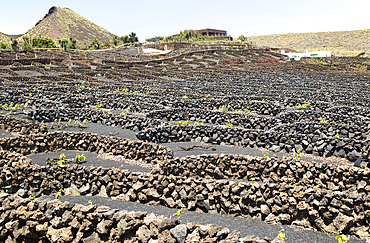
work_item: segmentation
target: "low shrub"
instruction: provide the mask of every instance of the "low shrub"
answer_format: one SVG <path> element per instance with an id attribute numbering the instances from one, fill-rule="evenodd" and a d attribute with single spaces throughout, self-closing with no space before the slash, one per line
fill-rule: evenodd
<path id="1" fill-rule="evenodd" d="M 356 64 L 356 68 L 360 69 L 361 70 L 366 70 L 367 69 L 365 65 L 360 64 Z"/>
<path id="2" fill-rule="evenodd" d="M 316 60 L 314 59 L 310 59 L 306 61 L 308 64 L 312 64 L 317 65 L 320 63 Z"/>
<path id="3" fill-rule="evenodd" d="M 33 48 L 28 45 L 23 45 L 22 48 L 23 51 L 26 52 L 33 52 Z"/>
<path id="4" fill-rule="evenodd" d="M 4 43 L 0 42 L 0 49 L 6 49 L 7 45 L 7 43 Z"/>

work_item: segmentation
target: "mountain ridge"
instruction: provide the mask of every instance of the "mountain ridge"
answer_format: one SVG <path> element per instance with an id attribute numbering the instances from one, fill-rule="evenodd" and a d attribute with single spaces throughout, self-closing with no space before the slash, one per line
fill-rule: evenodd
<path id="1" fill-rule="evenodd" d="M 366 29 L 364 30 L 341 31 L 325 32 L 297 33 L 278 34 L 247 37 L 249 41 L 255 42 L 259 45 L 262 46 L 293 49 L 299 52 L 303 52 L 307 50 L 312 51 L 324 50 L 331 51 L 333 55 L 344 56 L 352 56 L 364 52 L 370 52 L 370 29 Z"/>

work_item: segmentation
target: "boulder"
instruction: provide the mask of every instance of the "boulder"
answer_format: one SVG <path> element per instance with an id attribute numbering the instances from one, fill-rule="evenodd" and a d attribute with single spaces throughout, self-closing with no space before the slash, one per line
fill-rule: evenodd
<path id="1" fill-rule="evenodd" d="M 71 227 L 67 227 L 59 229 L 54 229 L 53 227 L 49 227 L 49 228 L 46 234 L 47 239 L 54 243 L 72 242 L 73 238 Z"/>
<path id="2" fill-rule="evenodd" d="M 169 230 L 174 238 L 180 243 L 184 243 L 186 238 L 187 232 L 187 228 L 185 224 L 181 224 Z"/>
<path id="3" fill-rule="evenodd" d="M 341 213 L 340 212 L 336 218 L 335 218 L 333 223 L 336 228 L 339 231 L 337 232 L 342 232 L 346 230 L 354 224 L 354 217 L 345 215 L 346 214 Z"/>
<path id="4" fill-rule="evenodd" d="M 142 225 L 141 228 L 140 226 L 136 233 L 136 236 L 139 240 L 139 242 L 146 243 L 148 242 L 151 237 L 151 235 L 150 231 L 146 225 Z"/>

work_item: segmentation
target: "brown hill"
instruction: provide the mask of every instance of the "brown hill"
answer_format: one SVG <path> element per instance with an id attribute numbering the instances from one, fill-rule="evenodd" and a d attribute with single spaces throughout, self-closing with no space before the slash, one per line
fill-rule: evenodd
<path id="1" fill-rule="evenodd" d="M 22 34 L 18 34 L 14 35 L 6 34 L 6 36 L 8 36 L 10 38 L 16 39 L 24 35 Z"/>
<path id="2" fill-rule="evenodd" d="M 77 40 L 77 45 L 82 45 L 84 42 L 89 43 L 94 39 L 100 38 L 101 41 L 107 40 L 111 40 L 114 35 L 108 31 L 102 28 L 85 18 L 73 11 L 67 8 L 60 8 L 55 6 L 49 9 L 49 13 L 45 15 L 43 19 L 36 23 L 35 27 L 26 32 L 23 36 L 27 36 L 31 38 L 37 37 L 40 35 L 44 38 L 51 38 L 57 44 L 59 39 L 68 39 L 71 37 Z M 22 37 L 19 38 L 19 40 L 22 41 Z"/>
<path id="3" fill-rule="evenodd" d="M 9 37 L 6 35 L 0 32 L 0 42 L 5 43 L 6 43 L 10 44 L 11 42 L 10 37 Z"/>
<path id="4" fill-rule="evenodd" d="M 353 56 L 363 52 L 365 52 L 370 55 L 370 35 L 370 29 L 365 30 L 346 31 L 326 32 L 304 33 L 277 34 L 273 35 L 256 36 L 248 37 L 249 40 L 256 43 L 261 46 L 284 48 L 290 48 L 301 52 L 307 50 L 311 51 L 324 50 L 332 51 L 332 54 L 340 56 Z"/>

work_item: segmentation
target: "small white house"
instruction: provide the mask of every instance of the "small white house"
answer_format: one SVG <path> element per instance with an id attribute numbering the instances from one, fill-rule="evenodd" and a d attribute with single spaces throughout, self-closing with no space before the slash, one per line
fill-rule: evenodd
<path id="1" fill-rule="evenodd" d="M 329 57 L 331 56 L 331 52 L 329 51 L 316 51 L 310 52 L 306 51 L 305 53 L 285 53 L 285 50 L 283 50 L 282 49 L 281 54 L 286 55 L 290 58 L 294 58 L 295 60 L 299 60 L 303 57 Z"/>

